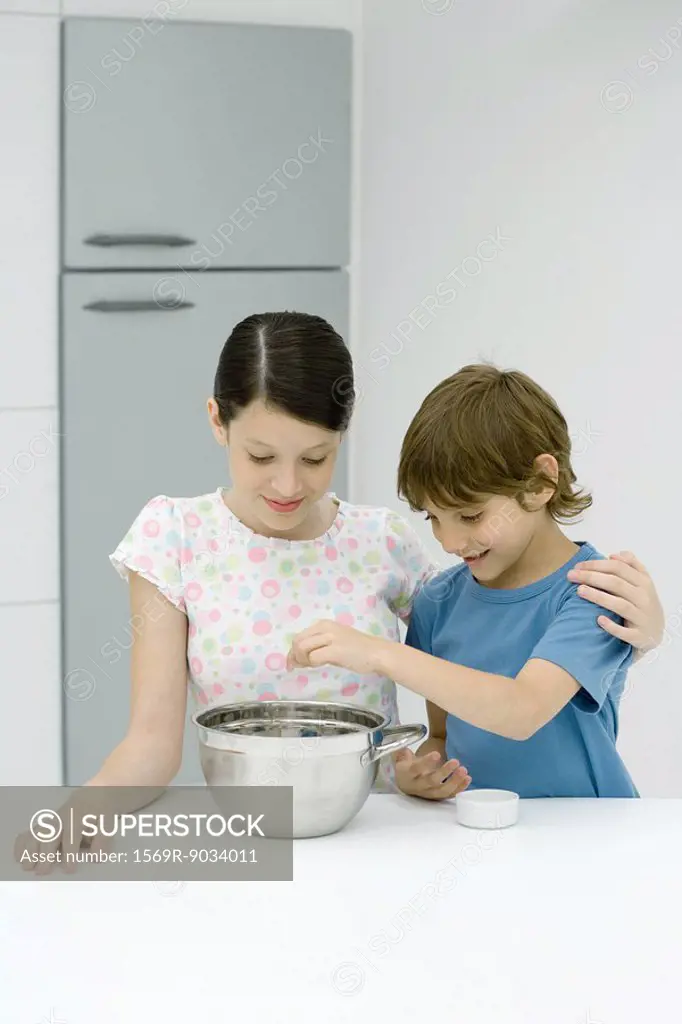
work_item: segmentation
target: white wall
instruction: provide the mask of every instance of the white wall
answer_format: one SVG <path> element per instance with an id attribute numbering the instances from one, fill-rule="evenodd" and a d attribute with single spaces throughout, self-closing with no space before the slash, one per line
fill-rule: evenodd
<path id="1" fill-rule="evenodd" d="M 59 49 L 59 14 L 141 18 L 159 16 L 171 6 L 172 17 L 348 28 L 358 40 L 360 0 L 185 0 L 60 0 L 0 0 L 0 227 L 0 690 L 3 712 L 0 716 L 0 785 L 55 785 L 61 783 L 62 737 L 61 712 L 63 693 L 60 665 L 58 391 L 58 147 L 60 108 Z M 354 213 L 352 253 L 358 252 L 358 213 Z"/>
<path id="2" fill-rule="evenodd" d="M 59 676 L 58 479 L 57 357 L 58 225 L 57 141 L 58 137 L 58 19 L 0 14 L 0 136 L 2 143 L 0 174 L 0 685 L 3 712 L 0 716 L 0 784 L 49 784 L 60 780 L 61 754 L 61 692 Z"/>
<path id="3" fill-rule="evenodd" d="M 486 358 L 527 371 L 554 394 L 572 426 L 579 479 L 594 490 L 595 507 L 572 536 L 589 539 L 605 553 L 629 546 L 651 570 L 669 616 L 682 606 L 678 528 L 682 489 L 676 458 L 682 429 L 679 281 L 679 239 L 682 232 L 682 136 L 678 128 L 682 89 L 682 6 L 671 0 L 611 0 L 597 5 L 586 0 L 489 0 L 484 4 L 446 0 L 372 0 L 364 5 L 363 179 L 360 332 L 355 351 L 364 393 L 353 432 L 362 439 L 362 458 L 354 461 L 354 499 L 396 506 L 395 473 L 401 437 L 421 399 L 436 382 L 467 362 Z M 669 642 L 654 662 L 636 671 L 623 705 L 620 749 L 644 795 L 682 796 L 678 751 L 682 728 L 682 614 L 669 622 Z M 420 304 L 454 270 L 456 297 L 429 317 Z M 482 240 L 499 232 L 507 239 L 495 258 L 478 265 L 473 259 Z M 423 704 L 412 694 L 401 694 L 403 720 L 422 717 Z M 394 353 L 382 370 L 377 349 L 384 342 Z M 396 329 L 411 313 L 416 323 L 401 336 Z M 426 524 L 416 521 L 436 555 Z"/>

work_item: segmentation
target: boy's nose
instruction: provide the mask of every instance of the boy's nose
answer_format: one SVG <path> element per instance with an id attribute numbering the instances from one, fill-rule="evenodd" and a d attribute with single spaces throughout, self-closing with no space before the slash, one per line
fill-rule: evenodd
<path id="1" fill-rule="evenodd" d="M 458 531 L 449 531 L 441 537 L 441 543 L 446 553 L 453 555 L 460 558 L 469 553 L 469 544 L 468 537 L 464 536 Z"/>

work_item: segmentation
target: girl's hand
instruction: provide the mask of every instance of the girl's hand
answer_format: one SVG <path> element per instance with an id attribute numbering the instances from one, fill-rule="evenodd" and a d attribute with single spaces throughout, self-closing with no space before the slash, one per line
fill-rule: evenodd
<path id="1" fill-rule="evenodd" d="M 32 873 L 36 876 L 46 876 L 59 871 L 70 874 L 78 870 L 79 864 L 77 858 L 80 851 L 88 851 L 94 856 L 111 848 L 111 839 L 100 834 L 92 838 L 84 836 L 83 815 L 88 811 L 92 812 L 97 805 L 91 801 L 86 802 L 82 791 L 68 799 L 56 812 L 62 824 L 62 830 L 56 838 L 48 841 L 38 840 L 29 829 L 16 837 L 14 848 L 14 858 L 21 866 L 23 871 Z M 56 826 L 56 819 L 52 819 L 51 823 Z"/>
<path id="2" fill-rule="evenodd" d="M 443 762 L 441 754 L 436 750 L 421 756 L 408 749 L 404 749 L 397 752 L 394 757 L 396 786 L 405 794 L 431 800 L 443 800 L 452 798 L 467 788 L 472 781 L 465 767 L 455 759 Z"/>
<path id="3" fill-rule="evenodd" d="M 377 658 L 379 649 L 387 642 L 331 620 L 320 620 L 295 636 L 287 660 L 287 670 L 291 671 L 295 667 L 316 667 L 327 664 L 338 666 L 359 674 L 371 674 L 377 671 Z"/>
<path id="4" fill-rule="evenodd" d="M 617 624 L 608 616 L 600 616 L 597 621 L 605 631 L 625 641 L 641 651 L 651 650 L 661 643 L 664 630 L 664 612 L 654 585 L 646 569 L 631 552 L 626 551 L 611 555 L 608 559 L 580 562 L 577 567 L 568 572 L 568 578 L 573 582 L 579 583 L 578 594 L 585 599 L 616 613 L 624 620 L 624 625 Z"/>

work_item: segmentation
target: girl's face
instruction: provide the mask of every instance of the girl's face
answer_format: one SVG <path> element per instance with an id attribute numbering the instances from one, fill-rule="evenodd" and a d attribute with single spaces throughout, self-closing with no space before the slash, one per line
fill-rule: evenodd
<path id="1" fill-rule="evenodd" d="M 228 447 L 230 471 L 233 491 L 244 508 L 274 533 L 293 531 L 304 522 L 315 504 L 329 489 L 341 440 L 341 434 L 316 425 L 300 421 L 284 412 L 268 407 L 260 400 L 252 402 L 225 429 L 220 422 L 216 403 L 212 398 L 209 402 L 209 415 L 216 440 Z"/>

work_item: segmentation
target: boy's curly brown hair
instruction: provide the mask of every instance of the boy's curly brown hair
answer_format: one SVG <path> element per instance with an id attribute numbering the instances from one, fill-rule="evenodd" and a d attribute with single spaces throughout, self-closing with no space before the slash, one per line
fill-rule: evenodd
<path id="1" fill-rule="evenodd" d="M 574 487 L 576 480 L 570 461 L 571 444 L 566 421 L 553 398 L 529 377 L 518 370 L 501 370 L 490 364 L 469 364 L 437 385 L 427 396 L 410 424 L 402 444 L 398 473 L 398 494 L 407 500 L 412 509 L 423 511 L 427 501 L 443 508 L 479 503 L 495 494 L 514 498 L 524 507 L 524 495 L 538 491 L 549 485 L 555 490 L 546 507 L 550 515 L 558 522 L 574 520 L 592 505 L 592 495 Z M 553 454 L 558 464 L 558 480 L 554 481 L 534 467 L 534 460 L 543 453 Z"/>

